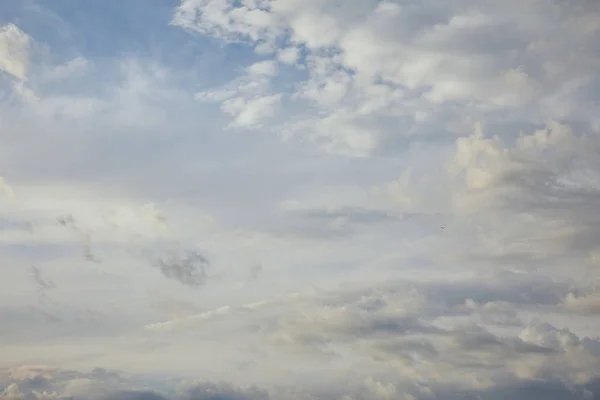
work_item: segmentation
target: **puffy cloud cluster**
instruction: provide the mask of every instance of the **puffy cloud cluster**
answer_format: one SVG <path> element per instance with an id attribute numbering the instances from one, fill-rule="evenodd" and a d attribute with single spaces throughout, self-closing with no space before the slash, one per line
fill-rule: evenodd
<path id="1" fill-rule="evenodd" d="M 451 178 L 451 192 L 454 212 L 458 219 L 471 219 L 480 224 L 481 254 L 485 253 L 491 258 L 496 257 L 501 261 L 510 258 L 522 265 L 531 265 L 565 263 L 575 263 L 577 267 L 596 267 L 599 248 L 595 239 L 600 231 L 600 221 L 592 210 L 600 206 L 600 142 L 596 135 L 585 131 L 576 133 L 567 125 L 551 123 L 544 128 L 518 136 L 513 143 L 498 136 L 486 137 L 479 125 L 472 135 L 457 140 L 456 151 L 449 167 Z"/>
<path id="2" fill-rule="evenodd" d="M 440 3 L 435 1 L 411 2 L 265 0 L 232 1 L 184 0 L 175 12 L 172 24 L 228 42 L 242 42 L 254 47 L 256 52 L 284 64 L 295 63 L 305 71 L 289 98 L 296 102 L 306 101 L 317 111 L 313 114 L 305 114 L 275 129 L 307 135 L 333 151 L 359 155 L 370 154 L 384 144 L 396 141 L 403 137 L 429 134 L 443 124 L 453 133 L 475 119 L 485 117 L 500 122 L 540 122 L 551 118 L 572 119 L 597 126 L 598 120 L 594 115 L 596 94 L 586 89 L 597 84 L 596 68 L 600 54 L 597 46 L 598 26 L 594 16 L 599 11 L 597 3 L 589 2 L 573 5 L 559 1 L 542 2 L 477 2 L 462 0 Z M 246 113 L 254 113 L 249 102 Z M 224 102 L 223 107 L 226 112 L 230 107 Z"/>
<path id="3" fill-rule="evenodd" d="M 456 398 L 500 398 L 508 393 L 526 400 L 555 390 L 557 398 L 595 398 L 600 368 L 600 342 L 597 336 L 598 321 L 575 318 L 564 306 L 564 299 L 569 293 L 587 290 L 579 283 L 517 273 L 505 273 L 466 279 L 417 281 L 393 281 L 375 284 L 357 283 L 342 289 L 317 289 L 252 303 L 228 306 L 183 318 L 147 326 L 146 335 L 159 341 L 162 346 L 187 346 L 210 332 L 219 336 L 219 344 L 234 349 L 255 359 L 256 371 L 249 379 L 269 380 L 265 385 L 291 385 L 318 398 L 362 398 L 385 399 L 405 395 L 417 399 Z M 322 377 L 315 382 L 293 377 L 323 369 Z M 350 387 L 339 386 L 346 379 L 352 379 Z M 261 371 L 269 371 L 270 379 L 264 378 Z"/>
<path id="4" fill-rule="evenodd" d="M 569 286 L 541 278 L 526 280 L 513 274 L 506 276 L 494 276 L 488 281 L 475 280 L 458 283 L 398 283 L 338 292 L 322 292 L 307 302 L 299 303 L 279 321 L 278 327 L 270 336 L 271 340 L 279 345 L 300 347 L 309 352 L 314 351 L 347 356 L 349 351 L 396 367 L 399 375 L 423 382 L 445 382 L 488 385 L 503 383 L 507 379 L 556 379 L 582 383 L 595 379 L 599 361 L 598 340 L 589 338 L 581 339 L 567 329 L 558 329 L 549 324 L 527 321 L 527 314 L 543 308 L 550 313 L 560 314 L 561 294 L 569 291 Z"/>

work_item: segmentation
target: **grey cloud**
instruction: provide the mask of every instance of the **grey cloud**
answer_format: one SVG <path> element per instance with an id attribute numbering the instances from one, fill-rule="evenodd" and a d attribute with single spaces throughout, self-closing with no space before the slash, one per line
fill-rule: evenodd
<path id="1" fill-rule="evenodd" d="M 54 397 L 70 399 L 95 399 L 120 390 L 133 390 L 137 385 L 123 377 L 120 373 L 99 368 L 95 368 L 89 372 L 84 372 L 57 368 L 40 365 L 24 365 L 10 368 L 0 372 L 0 383 L 7 385 L 16 385 L 21 393 L 39 399 L 39 393 L 54 394 Z"/>
<path id="2" fill-rule="evenodd" d="M 207 258 L 198 251 L 187 250 L 180 254 L 172 252 L 163 256 L 156 260 L 155 264 L 166 278 L 179 281 L 181 284 L 192 287 L 198 287 L 204 284 L 207 278 L 207 268 L 210 264 Z"/>
<path id="3" fill-rule="evenodd" d="M 263 268 L 261 264 L 255 264 L 250 267 L 250 279 L 252 280 L 256 280 L 262 274 L 263 270 Z"/>
<path id="4" fill-rule="evenodd" d="M 355 399 L 374 400 L 387 400 L 391 399 L 408 400 L 432 400 L 437 399 L 460 400 L 496 400 L 507 399 L 534 400 L 542 398 L 553 400 L 592 400 L 600 398 L 600 380 L 593 380 L 585 384 L 569 384 L 556 379 L 530 380 L 511 379 L 497 382 L 491 387 L 483 389 L 458 388 L 447 384 L 428 384 L 393 379 L 388 381 L 375 379 L 368 375 L 364 375 L 362 380 L 346 382 L 331 381 L 327 386 L 295 386 L 282 384 L 270 389 L 253 386 L 243 388 L 229 382 L 216 383 L 204 381 L 192 382 L 176 379 L 156 378 L 151 384 L 164 389 L 152 389 L 134 379 L 121 378 L 117 380 L 110 378 L 90 377 L 93 374 L 53 369 L 51 374 L 43 378 L 36 377 L 40 383 L 35 385 L 28 383 L 32 378 L 11 377 L 9 373 L 0 373 L 0 400 L 38 400 L 54 398 L 88 400 L 116 400 L 120 399 L 135 400 L 267 400 L 271 399 L 298 400 Z"/>
<path id="5" fill-rule="evenodd" d="M 31 266 L 31 270 L 33 277 L 34 280 L 37 285 L 38 289 L 42 292 L 49 289 L 53 289 L 56 285 L 51 280 L 47 280 L 43 278 L 41 271 L 37 266 Z"/>
<path id="6" fill-rule="evenodd" d="M 280 222 L 284 225 L 274 231 L 290 235 L 300 235 L 306 237 L 325 238 L 336 238 L 340 239 L 376 229 L 380 232 L 385 228 L 391 236 L 401 230 L 408 229 L 418 224 L 428 227 L 439 226 L 444 218 L 433 213 L 407 212 L 395 212 L 389 209 L 373 209 L 365 207 L 355 206 L 323 207 L 313 207 L 307 206 L 287 210 Z"/>
<path id="7" fill-rule="evenodd" d="M 79 237 L 82 243 L 83 251 L 83 255 L 86 260 L 92 262 L 100 262 L 100 260 L 97 256 L 93 254 L 92 250 L 91 241 L 91 234 L 80 227 L 72 214 L 67 214 L 56 217 L 58 224 L 76 233 Z"/>
<path id="8" fill-rule="evenodd" d="M 474 368 L 479 369 L 479 373 L 495 375 L 495 371 L 505 369 L 512 362 L 518 362 L 525 361 L 530 362 L 546 357 L 556 356 L 560 350 L 538 344 L 527 342 L 517 337 L 502 337 L 495 335 L 481 327 L 462 330 L 458 328 L 445 332 L 445 336 L 437 337 L 425 332 L 403 338 L 399 336 L 395 338 L 382 338 L 371 343 L 367 354 L 379 361 L 400 362 L 403 367 L 417 368 L 427 365 L 428 372 L 442 371 L 445 364 L 456 370 L 463 370 L 467 373 Z M 448 343 L 445 338 L 452 339 Z"/>
<path id="9" fill-rule="evenodd" d="M 189 381 L 182 378 L 169 380 L 165 379 L 156 379 L 153 385 L 164 388 L 164 392 L 153 389 L 142 383 L 116 372 L 107 371 L 102 368 L 98 367 L 89 372 L 70 371 L 53 368 L 38 369 L 25 366 L 0 372 L 0 399 L 5 400 L 40 400 L 40 395 L 44 393 L 49 394 L 53 393 L 55 398 L 78 399 L 84 400 L 91 399 L 117 400 L 122 399 L 139 400 L 266 400 L 271 398 L 268 391 L 255 386 L 246 388 L 238 387 L 231 383 L 225 382 L 216 383 L 203 381 Z"/>
<path id="10" fill-rule="evenodd" d="M 358 224 L 369 224 L 396 221 L 400 219 L 386 211 L 378 210 L 371 210 L 359 207 L 341 207 L 334 209 L 317 209 L 319 208 L 296 210 L 290 211 L 291 214 L 306 218 L 318 220 L 324 220 L 333 221 L 339 218 L 347 219 L 348 222 Z"/>
<path id="11" fill-rule="evenodd" d="M 405 214 L 396 215 L 389 210 L 372 209 L 359 206 L 342 206 L 330 207 L 297 204 L 286 206 L 283 212 L 277 214 L 278 219 L 266 230 L 278 236 L 296 237 L 320 239 L 340 239 L 347 238 L 364 230 L 387 228 L 393 229 L 394 225 L 409 219 L 423 217 L 419 215 Z"/>
<path id="12" fill-rule="evenodd" d="M 544 128 L 521 136 L 511 145 L 502 143 L 499 139 L 486 138 L 481 130 L 477 130 L 471 137 L 458 139 L 454 165 L 462 174 L 459 179 L 453 182 L 455 199 L 460 215 L 468 215 L 480 222 L 487 230 L 484 236 L 498 244 L 494 250 L 485 245 L 469 255 L 475 261 L 489 261 L 523 267 L 541 266 L 559 262 L 591 266 L 593 255 L 600 250 L 596 238 L 600 232 L 600 222 L 595 211 L 600 205 L 600 143 L 595 136 L 573 131 L 569 126 L 551 122 Z M 504 225 L 496 222 L 510 219 L 515 222 Z"/>
<path id="13" fill-rule="evenodd" d="M 291 349 L 300 348 L 310 353 L 335 355 L 340 348 L 350 349 L 355 356 L 398 366 L 400 374 L 424 374 L 422 379 L 428 380 L 433 374 L 447 374 L 446 379 L 458 379 L 461 373 L 474 374 L 483 379 L 498 380 L 503 376 L 519 374 L 544 379 L 573 379 L 577 376 L 592 379 L 598 376 L 595 368 L 600 368 L 600 345 L 597 339 L 580 337 L 566 328 L 558 329 L 550 325 L 533 325 L 519 318 L 521 313 L 532 313 L 543 307 L 550 313 L 558 315 L 563 293 L 573 289 L 572 285 L 541 277 L 526 277 L 519 274 L 496 274 L 485 278 L 453 283 L 396 282 L 385 285 L 316 293 L 296 305 L 291 304 L 286 313 L 272 329 L 270 337 L 277 344 Z M 503 333 L 498 333 L 493 327 L 500 328 Z"/>
<path id="14" fill-rule="evenodd" d="M 429 338 L 412 339 L 397 339 L 383 340 L 379 343 L 375 343 L 373 347 L 373 356 L 378 359 L 387 359 L 391 357 L 401 358 L 407 360 L 414 360 L 416 356 L 421 359 L 434 359 L 438 357 L 439 353 L 437 348 Z"/>
<path id="15" fill-rule="evenodd" d="M 593 287 L 591 290 L 588 288 L 584 288 L 581 290 L 574 290 L 566 295 L 561 305 L 561 309 L 568 313 L 580 315 L 594 316 L 600 314 L 600 294 L 597 288 Z"/>
<path id="16" fill-rule="evenodd" d="M 492 351 L 497 351 L 503 353 L 507 351 L 523 354 L 531 353 L 532 354 L 546 354 L 554 352 L 554 348 L 526 342 L 519 338 L 501 338 L 483 329 L 479 329 L 475 331 L 465 331 L 455 333 L 453 338 L 460 348 L 467 351 L 487 350 Z"/>
<path id="17" fill-rule="evenodd" d="M 492 388 L 478 391 L 468 390 L 462 392 L 450 389 L 436 391 L 437 398 L 451 400 L 502 400 L 506 399 L 523 400 L 543 399 L 554 400 L 595 400 L 600 398 L 598 390 L 599 386 L 599 382 L 593 382 L 587 385 L 578 385 L 572 386 L 559 381 L 533 380 L 509 384 L 505 386 L 496 386 Z M 419 399 L 427 399 L 427 397 L 416 397 Z"/>
<path id="18" fill-rule="evenodd" d="M 21 230 L 26 231 L 30 233 L 34 233 L 34 227 L 32 223 L 28 221 L 16 219 L 16 220 L 4 218 L 0 218 L 0 230 L 4 231 L 13 230 Z"/>
<path id="19" fill-rule="evenodd" d="M 415 312 L 422 316 L 427 317 L 438 313 L 459 314 L 470 313 L 476 310 L 466 307 L 470 301 L 482 305 L 489 304 L 488 308 L 480 311 L 492 313 L 509 312 L 511 307 L 556 306 L 562 303 L 564 296 L 578 286 L 565 280 L 559 281 L 542 275 L 524 274 L 508 272 L 498 272 L 491 274 L 481 275 L 480 279 L 465 279 L 450 283 L 445 281 L 416 282 L 395 280 L 384 285 L 361 287 L 320 294 L 318 301 L 323 305 L 329 307 L 343 307 L 351 304 L 366 311 L 376 312 L 383 309 L 396 299 L 426 299 L 426 303 L 415 302 Z M 504 302 L 501 306 L 496 305 L 497 302 Z"/>
<path id="20" fill-rule="evenodd" d="M 107 307 L 100 312 L 94 312 L 85 307 L 88 299 L 77 302 L 63 302 L 58 296 L 48 296 L 48 301 L 40 301 L 30 305 L 24 304 L 19 306 L 7 305 L 0 306 L 0 320 L 3 328 L 0 333 L 0 352 L 15 346 L 33 346 L 56 340 L 85 341 L 90 338 L 97 337 L 109 337 L 113 335 L 120 335 L 137 328 L 148 320 L 148 316 L 142 316 L 114 307 Z"/>
<path id="21" fill-rule="evenodd" d="M 105 368 L 97 367 L 93 369 L 89 375 L 91 378 L 103 380 L 112 379 L 121 379 L 121 374 L 117 371 L 106 370 Z"/>
<path id="22" fill-rule="evenodd" d="M 153 392 L 147 391 L 118 391 L 120 392 L 112 393 L 104 398 L 107 400 L 167 400 L 167 398 L 159 394 Z"/>
<path id="23" fill-rule="evenodd" d="M 76 226 L 75 219 L 72 214 L 65 214 L 67 215 L 62 215 L 57 217 L 57 221 L 60 225 L 65 227 L 77 229 Z"/>
<path id="24" fill-rule="evenodd" d="M 502 346 L 502 342 L 494 335 L 486 331 L 479 331 L 477 332 L 460 332 L 456 335 L 455 339 L 458 345 L 465 350 L 478 350 L 490 347 Z"/>
<path id="25" fill-rule="evenodd" d="M 415 317 L 398 317 L 391 315 L 376 315 L 363 318 L 348 323 L 347 329 L 346 333 L 355 339 L 363 337 L 386 335 L 440 334 L 444 334 L 446 331 L 435 327 Z"/>
<path id="26" fill-rule="evenodd" d="M 500 272 L 487 277 L 479 281 L 475 280 L 459 282 L 453 284 L 443 283 L 433 283 L 418 284 L 414 286 L 428 298 L 440 304 L 445 304 L 449 306 L 456 306 L 464 304 L 468 300 L 473 300 L 479 303 L 485 303 L 501 301 L 517 306 L 526 306 L 541 305 L 552 306 L 560 304 L 562 298 L 569 290 L 574 285 L 566 281 L 559 281 L 542 275 L 524 274 L 508 272 Z"/>
<path id="27" fill-rule="evenodd" d="M 438 328 L 420 317 L 420 309 L 409 309 L 395 312 L 393 300 L 391 306 L 382 306 L 373 310 L 365 309 L 359 304 L 348 302 L 338 306 L 331 307 L 318 305 L 314 308 L 302 309 L 283 317 L 274 335 L 275 338 L 285 338 L 284 343 L 324 349 L 331 345 L 342 343 L 353 343 L 364 340 L 376 341 L 399 337 L 415 335 L 428 335 L 432 336 L 449 334 L 446 330 Z"/>
<path id="28" fill-rule="evenodd" d="M 215 399 L 230 400 L 265 400 L 270 399 L 270 395 L 266 390 L 255 387 L 251 387 L 245 390 L 237 387 L 229 383 L 222 383 L 218 384 L 214 383 L 201 383 L 193 386 L 184 391 L 184 394 L 181 396 L 182 400 L 211 400 Z"/>

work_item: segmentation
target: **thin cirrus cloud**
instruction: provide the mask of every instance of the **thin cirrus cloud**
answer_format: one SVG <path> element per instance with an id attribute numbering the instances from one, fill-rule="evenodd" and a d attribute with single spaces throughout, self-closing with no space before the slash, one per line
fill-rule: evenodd
<path id="1" fill-rule="evenodd" d="M 122 6 L 32 2 L 0 4 L 0 193 L 0 327 L 0 399 L 84 398 L 223 399 L 592 399 L 600 397 L 600 292 L 598 284 L 600 220 L 599 62 L 600 10 L 596 1 L 410 1 L 184 0 L 167 2 L 134 1 Z"/>

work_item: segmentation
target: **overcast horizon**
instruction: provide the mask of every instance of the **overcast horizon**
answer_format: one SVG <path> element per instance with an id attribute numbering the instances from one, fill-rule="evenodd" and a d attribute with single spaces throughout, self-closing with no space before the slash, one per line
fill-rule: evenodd
<path id="1" fill-rule="evenodd" d="M 592 0 L 129 0 L 125 1 L 3 0 L 0 7 L 0 400 L 99 399 L 163 400 L 332 399 L 349 400 L 512 399 L 600 399 L 600 2 Z"/>

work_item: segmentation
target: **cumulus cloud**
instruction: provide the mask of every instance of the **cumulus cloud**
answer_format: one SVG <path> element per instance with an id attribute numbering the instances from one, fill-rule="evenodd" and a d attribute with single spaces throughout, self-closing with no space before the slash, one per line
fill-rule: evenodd
<path id="1" fill-rule="evenodd" d="M 575 101 L 583 101 L 585 85 L 597 81 L 593 66 L 599 55 L 593 41 L 598 32 L 590 16 L 597 6 L 587 2 L 585 7 L 564 9 L 559 3 L 545 4 L 531 3 L 525 4 L 507 3 L 501 6 L 488 2 L 473 4 L 467 1 L 455 1 L 443 6 L 435 2 L 399 4 L 394 2 L 344 2 L 344 7 L 336 0 L 318 3 L 287 1 L 242 2 L 226 1 L 203 2 L 183 0 L 176 10 L 172 24 L 228 42 L 242 42 L 261 51 L 267 45 L 272 48 L 279 40 L 293 43 L 273 56 L 284 64 L 296 63 L 299 48 L 307 53 L 303 65 L 308 69 L 308 79 L 299 81 L 293 97 L 305 99 L 317 108 L 319 116 L 314 115 L 309 126 L 298 129 L 296 124 L 288 124 L 288 129 L 303 135 L 312 130 L 329 150 L 359 155 L 375 151 L 387 136 L 402 134 L 392 125 L 380 123 L 384 118 L 411 119 L 418 124 L 424 111 L 447 122 L 487 115 L 514 113 L 537 121 L 554 116 L 561 118 L 581 118 L 582 109 L 575 106 Z M 439 108 L 457 102 L 461 104 L 460 110 L 448 115 Z M 577 56 L 567 37 L 578 41 Z M 407 125 L 405 134 L 420 129 Z M 536 15 L 529 20 L 523 15 Z M 590 111 L 593 103 L 585 103 Z"/>
<path id="2" fill-rule="evenodd" d="M 504 143 L 498 136 L 486 138 L 480 125 L 472 135 L 457 140 L 456 151 L 450 166 L 450 173 L 453 178 L 453 200 L 456 213 L 463 217 L 474 217 L 490 230 L 484 234 L 490 240 L 482 251 L 489 255 L 493 253 L 526 257 L 535 260 L 545 260 L 551 257 L 565 259 L 574 258 L 585 265 L 593 265 L 593 258 L 598 250 L 595 240 L 600 225 L 591 210 L 599 204 L 600 165 L 596 162 L 600 144 L 595 136 L 574 132 L 569 126 L 551 122 L 545 128 L 519 136 L 513 144 Z M 499 220 L 510 218 L 512 222 L 499 225 Z"/>

